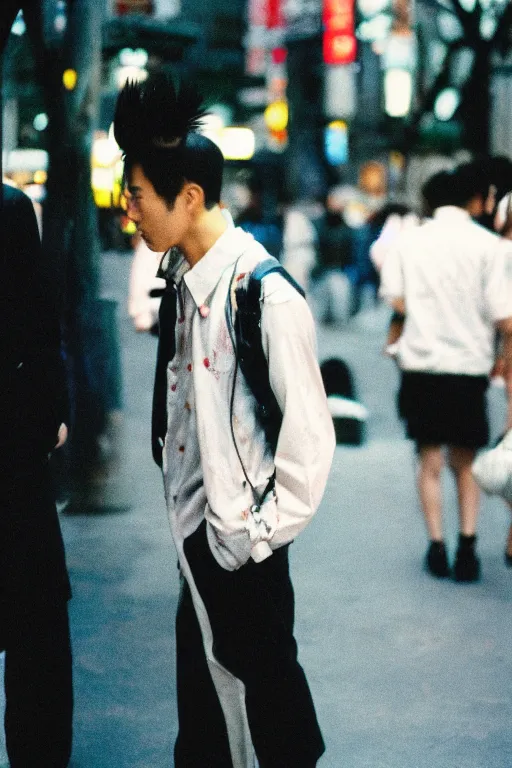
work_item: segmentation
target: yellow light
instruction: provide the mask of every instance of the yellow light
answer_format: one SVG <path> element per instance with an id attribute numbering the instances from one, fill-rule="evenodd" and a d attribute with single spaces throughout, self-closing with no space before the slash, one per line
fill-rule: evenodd
<path id="1" fill-rule="evenodd" d="M 209 138 L 218 145 L 226 160 L 247 160 L 253 157 L 255 150 L 255 136 L 253 131 L 249 128 L 232 126 L 216 131 L 204 131 L 204 135 Z"/>
<path id="2" fill-rule="evenodd" d="M 47 179 L 47 175 L 46 171 L 42 170 L 37 170 L 34 174 L 34 183 L 39 184 L 45 184 Z"/>
<path id="3" fill-rule="evenodd" d="M 77 72 L 73 69 L 66 69 L 63 74 L 62 79 L 63 85 L 68 91 L 72 91 L 75 87 L 77 82 L 78 77 Z"/>
<path id="4" fill-rule="evenodd" d="M 268 106 L 265 110 L 264 115 L 265 122 L 268 128 L 273 131 L 283 131 L 286 129 L 288 122 L 288 104 L 284 101 L 275 101 Z"/>
<path id="5" fill-rule="evenodd" d="M 340 120 L 336 120 L 331 122 L 327 125 L 328 130 L 329 129 L 343 131 L 347 131 L 347 123 L 344 121 Z"/>
<path id="6" fill-rule="evenodd" d="M 92 152 L 92 163 L 93 167 L 104 167 L 108 168 L 112 166 L 120 156 L 120 150 L 115 140 L 111 140 L 110 138 L 98 138 L 94 140 Z"/>
<path id="7" fill-rule="evenodd" d="M 137 228 L 136 224 L 132 221 L 128 219 L 122 224 L 121 229 L 124 234 L 133 235 L 137 232 Z"/>

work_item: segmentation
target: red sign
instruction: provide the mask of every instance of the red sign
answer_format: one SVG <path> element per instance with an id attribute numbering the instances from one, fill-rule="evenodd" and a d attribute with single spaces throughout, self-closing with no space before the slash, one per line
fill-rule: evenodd
<path id="1" fill-rule="evenodd" d="M 267 0 L 267 23 L 266 25 L 268 29 L 271 29 L 283 27 L 284 21 L 282 11 L 281 0 Z"/>
<path id="2" fill-rule="evenodd" d="M 354 0 L 323 0 L 323 24 L 324 28 L 323 47 L 323 54 L 324 62 L 328 64 L 350 64 L 356 59 L 357 45 L 355 35 L 355 15 Z"/>
<path id="3" fill-rule="evenodd" d="M 354 62 L 356 58 L 357 48 L 356 38 L 354 34 L 339 34 L 336 32 L 325 31 L 323 39 L 323 59 L 326 64 L 349 64 Z"/>
<path id="4" fill-rule="evenodd" d="M 324 0 L 323 13 L 323 19 L 324 29 L 328 31 L 336 31 L 346 34 L 354 34 L 354 0 Z"/>

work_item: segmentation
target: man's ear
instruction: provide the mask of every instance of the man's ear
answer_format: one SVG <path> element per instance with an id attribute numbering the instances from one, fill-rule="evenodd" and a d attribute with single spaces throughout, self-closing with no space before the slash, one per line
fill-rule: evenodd
<path id="1" fill-rule="evenodd" d="M 482 195 L 476 195 L 472 198 L 471 198 L 465 208 L 472 217 L 479 217 L 483 215 L 485 211 L 485 201 Z"/>
<path id="2" fill-rule="evenodd" d="M 185 186 L 185 200 L 187 207 L 192 211 L 197 211 L 205 207 L 205 197 L 203 188 L 199 185 L 193 182 L 187 182 Z"/>

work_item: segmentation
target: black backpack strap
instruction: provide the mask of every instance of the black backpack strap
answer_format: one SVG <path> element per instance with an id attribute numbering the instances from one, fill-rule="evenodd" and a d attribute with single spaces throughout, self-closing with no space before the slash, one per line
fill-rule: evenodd
<path id="1" fill-rule="evenodd" d="M 237 361 L 244 377 L 257 403 L 257 416 L 266 436 L 267 441 L 275 454 L 282 421 L 282 414 L 270 384 L 268 363 L 263 350 L 261 334 L 261 281 L 268 274 L 279 273 L 303 296 L 305 295 L 303 290 L 273 256 L 256 265 L 250 274 L 246 286 L 242 285 L 235 290 L 236 304 L 237 308 L 234 321 Z"/>
<path id="2" fill-rule="evenodd" d="M 256 265 L 250 275 L 249 282 L 249 292 L 251 289 L 251 281 L 259 291 L 258 296 L 258 301 L 259 301 L 261 289 L 260 287 L 262 279 L 269 274 L 277 272 L 293 286 L 298 293 L 305 297 L 305 292 L 301 287 L 280 263 L 275 257 L 269 257 Z"/>

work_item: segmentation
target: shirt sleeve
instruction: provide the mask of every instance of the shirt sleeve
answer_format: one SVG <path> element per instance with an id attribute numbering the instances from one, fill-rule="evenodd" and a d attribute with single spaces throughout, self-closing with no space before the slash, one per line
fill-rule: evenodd
<path id="1" fill-rule="evenodd" d="M 264 300 L 262 312 L 262 333 L 263 347 L 269 363 L 269 380 L 283 415 L 275 458 L 276 476 L 277 528 L 270 542 L 272 549 L 288 543 L 307 525 L 319 506 L 326 486 L 335 447 L 334 429 L 318 364 L 316 337 L 313 318 L 306 302 L 290 285 L 289 290 L 281 289 Z M 290 297 L 283 301 L 283 295 Z"/>
<path id="2" fill-rule="evenodd" d="M 383 263 L 380 275 L 381 279 L 379 294 L 385 301 L 390 302 L 394 299 L 400 298 L 404 298 L 405 289 L 403 275 L 401 255 L 400 251 L 395 244 L 394 246 L 390 246 Z"/>
<path id="3" fill-rule="evenodd" d="M 512 316 L 512 244 L 507 241 L 499 241 L 497 246 L 487 258 L 484 270 L 484 295 L 486 311 L 492 322 L 496 322 Z"/>

